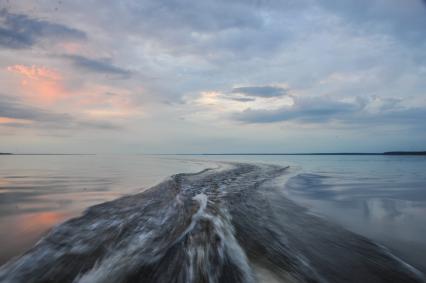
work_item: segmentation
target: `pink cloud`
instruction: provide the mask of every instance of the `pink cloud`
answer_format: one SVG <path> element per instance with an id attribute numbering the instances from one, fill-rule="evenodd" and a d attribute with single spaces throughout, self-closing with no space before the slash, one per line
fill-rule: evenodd
<path id="1" fill-rule="evenodd" d="M 14 65 L 7 67 L 7 71 L 18 74 L 21 78 L 20 84 L 21 90 L 27 98 L 34 102 L 42 104 L 51 104 L 56 101 L 67 96 L 67 94 L 62 83 L 63 78 L 58 71 L 43 66 L 39 67 L 36 66 Z"/>
<path id="2" fill-rule="evenodd" d="M 66 77 L 57 70 L 43 66 L 29 66 L 16 64 L 9 66 L 5 69 L 9 72 L 17 76 L 19 79 L 14 87 L 22 100 L 40 107 L 45 108 L 55 107 L 55 111 L 61 111 L 84 118 L 93 119 L 110 120 L 127 119 L 134 117 L 143 115 L 140 105 L 134 101 L 132 93 L 129 90 L 91 82 L 78 87 L 78 89 L 71 89 L 67 87 L 67 78 L 72 81 L 72 77 Z M 0 124 L 19 123 L 25 123 L 28 121 L 22 121 L 0 120 Z M 66 73 L 70 76 L 74 75 L 71 73 Z"/>
<path id="3" fill-rule="evenodd" d="M 48 80 L 57 81 L 62 79 L 60 75 L 56 70 L 50 69 L 46 67 L 38 67 L 34 65 L 32 66 L 28 66 L 22 65 L 16 64 L 18 65 L 8 66 L 7 69 L 8 71 L 17 73 L 29 79 L 40 80 Z"/>
<path id="4" fill-rule="evenodd" d="M 4 117 L 0 117 L 0 125 L 3 124 L 31 124 L 32 122 L 33 121 L 23 119 L 19 119 Z"/>

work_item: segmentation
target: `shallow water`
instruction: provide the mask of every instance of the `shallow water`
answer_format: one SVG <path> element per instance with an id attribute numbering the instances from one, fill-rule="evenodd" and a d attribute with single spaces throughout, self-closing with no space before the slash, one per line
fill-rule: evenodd
<path id="1" fill-rule="evenodd" d="M 179 172 L 195 172 L 207 167 L 214 167 L 218 164 L 204 159 L 272 163 L 290 167 L 281 181 L 277 181 L 278 188 L 289 198 L 308 208 L 310 212 L 343 226 L 348 229 L 389 247 L 392 252 L 414 266 L 424 271 L 426 241 L 422 238 L 426 228 L 425 191 L 426 177 L 424 171 L 426 159 L 422 157 L 350 156 L 180 156 L 173 157 L 118 156 L 9 156 L 0 158 L 0 228 L 1 257 L 5 260 L 16 255 L 29 247 L 51 226 L 68 218 L 79 214 L 85 207 L 126 194 L 136 192 L 155 184 L 171 174 Z M 259 270 L 271 277 L 267 268 L 256 265 L 255 270 Z"/>

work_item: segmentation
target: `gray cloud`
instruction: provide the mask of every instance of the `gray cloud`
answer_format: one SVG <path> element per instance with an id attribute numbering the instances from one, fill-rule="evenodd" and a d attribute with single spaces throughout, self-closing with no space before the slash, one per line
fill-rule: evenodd
<path id="1" fill-rule="evenodd" d="M 102 3 L 110 8 L 98 9 L 96 16 L 96 22 L 108 26 L 108 32 L 117 34 L 122 32 L 140 35 L 146 40 L 154 41 L 156 46 L 166 48 L 169 52 L 198 53 L 203 55 L 214 49 L 221 57 L 225 54 L 234 57 L 243 56 L 247 58 L 260 53 L 261 58 L 270 55 L 290 39 L 304 38 L 311 33 L 337 24 L 341 27 L 347 27 L 349 32 L 354 30 L 358 33 L 376 33 L 389 35 L 404 41 L 424 41 L 426 20 L 424 5 L 421 0 L 408 1 L 392 0 L 387 1 L 377 0 L 342 1 L 334 0 L 321 0 L 317 1 L 305 0 L 233 1 L 213 0 L 197 1 L 166 1 L 145 0 L 141 1 L 129 1 L 124 5 L 115 1 L 106 1 Z M 72 1 L 78 3 L 71 6 L 81 9 L 81 5 L 91 5 L 86 1 Z M 99 4 L 95 2 L 89 11 L 95 9 Z M 117 20 L 111 22 L 112 17 Z M 335 22 L 337 17 L 340 22 Z"/>
<path id="2" fill-rule="evenodd" d="M 349 124 L 381 125 L 403 125 L 408 126 L 411 128 L 426 128 L 426 124 L 418 121 L 426 121 L 426 107 L 410 107 L 412 108 L 389 109 L 374 113 L 367 113 L 363 112 L 359 113 L 354 117 L 348 117 L 345 122 Z"/>
<path id="3" fill-rule="evenodd" d="M 93 59 L 78 55 L 64 55 L 64 57 L 72 61 L 73 64 L 77 67 L 91 72 L 105 74 L 114 75 L 119 76 L 125 78 L 129 77 L 132 73 L 130 71 L 116 66 L 109 62 L 109 60 Z"/>
<path id="4" fill-rule="evenodd" d="M 61 129 L 76 129 L 80 128 L 105 129 L 119 129 L 120 127 L 109 122 L 105 121 L 96 121 L 76 118 L 69 114 L 65 113 L 57 113 L 34 107 L 25 104 L 16 98 L 0 94 L 0 118 L 7 118 L 25 120 L 33 122 L 30 124 L 14 122 L 0 124 L 0 126 L 5 126 L 19 128 L 29 127 L 32 128 Z"/>
<path id="5" fill-rule="evenodd" d="M 365 98 L 357 97 L 350 101 L 343 101 L 328 97 L 315 97 L 305 98 L 301 97 L 299 98 L 294 98 L 294 105 L 272 110 L 264 109 L 247 109 L 241 112 L 232 114 L 232 118 L 243 123 L 271 123 L 289 121 L 294 121 L 302 123 L 326 123 L 333 120 L 342 122 L 348 125 L 354 125 L 358 124 L 367 125 L 387 125 L 391 124 L 396 125 L 401 124 L 410 125 L 414 127 L 420 126 L 418 122 L 426 120 L 426 107 L 405 107 L 401 105 L 402 100 L 390 98 L 388 99 L 383 99 L 382 104 L 373 111 L 367 110 L 374 100 L 373 98 Z"/>
<path id="6" fill-rule="evenodd" d="M 47 122 L 54 121 L 62 123 L 67 123 L 72 119 L 70 115 L 64 114 L 55 114 L 44 110 L 29 106 L 25 105 L 17 99 L 9 96 L 0 95 L 0 117 L 29 120 L 39 122 Z"/>
<path id="7" fill-rule="evenodd" d="M 318 2 L 320 6 L 341 17 L 346 21 L 351 23 L 357 28 L 389 35 L 401 40 L 417 44 L 420 42 L 426 43 L 426 6 L 424 0 L 407 1 L 391 0 L 388 1 L 372 0 L 346 1 L 346 2 L 335 0 L 322 0 Z"/>
<path id="8" fill-rule="evenodd" d="M 232 93 L 238 93 L 243 94 L 247 96 L 258 97 L 273 97 L 282 96 L 287 94 L 287 90 L 286 88 L 271 86 L 250 86 L 248 87 L 240 87 L 234 88 L 232 89 Z"/>
<path id="9" fill-rule="evenodd" d="M 294 98 L 294 105 L 272 110 L 264 109 L 247 109 L 242 112 L 233 114 L 233 119 L 247 123 L 268 123 L 284 121 L 290 121 L 294 120 L 302 122 L 316 123 L 325 122 L 338 117 L 361 110 L 365 106 L 360 101 L 348 102 L 343 102 L 321 97 L 315 98 Z"/>
<path id="10" fill-rule="evenodd" d="M 230 97 L 226 96 L 223 98 L 226 98 L 230 100 L 241 102 L 250 102 L 255 101 L 255 98 L 243 97 Z"/>
<path id="11" fill-rule="evenodd" d="M 86 34 L 82 31 L 60 24 L 29 17 L 27 15 L 10 13 L 5 8 L 0 11 L 0 46 L 8 48 L 17 49 L 28 48 L 32 46 L 42 39 L 52 39 L 50 40 L 65 39 L 80 40 L 86 38 Z"/>

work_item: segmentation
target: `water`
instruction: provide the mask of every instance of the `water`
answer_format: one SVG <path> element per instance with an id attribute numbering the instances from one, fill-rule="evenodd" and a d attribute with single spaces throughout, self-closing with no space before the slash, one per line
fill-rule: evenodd
<path id="1" fill-rule="evenodd" d="M 328 222 L 333 222 L 386 246 L 398 257 L 424 272 L 426 259 L 426 240 L 422 239 L 426 231 L 426 176 L 424 172 L 426 161 L 424 157 L 372 156 L 180 156 L 170 157 L 114 156 L 1 156 L 0 161 L 0 256 L 3 262 L 27 249 L 48 229 L 53 225 L 78 214 L 86 207 L 130 193 L 141 191 L 177 172 L 195 172 L 207 167 L 217 167 L 221 163 L 209 162 L 204 159 L 276 164 L 290 167 L 282 176 L 275 180 L 279 190 L 288 198 L 309 209 L 308 214 L 304 212 L 297 213 L 293 219 L 286 218 L 291 213 L 287 210 L 278 211 L 282 206 L 300 211 L 276 195 L 270 202 L 278 203 L 273 214 L 281 221 L 291 222 L 293 226 L 279 227 L 296 232 L 302 223 L 292 223 L 306 221 L 315 223 L 321 220 L 313 220 L 306 215 L 319 215 Z M 322 235 L 326 234 L 323 228 L 317 228 L 316 232 L 300 230 L 298 238 L 304 238 L 305 245 L 315 249 L 315 241 L 321 243 Z M 204 197 L 193 194 L 189 198 L 189 207 L 200 207 Z M 234 180 L 227 183 L 218 177 L 217 184 L 226 184 L 225 190 L 231 190 L 234 182 L 240 190 L 245 187 Z M 332 237 L 338 239 L 345 233 L 328 224 L 321 225 L 335 232 Z M 252 182 L 256 183 L 259 177 L 274 179 L 263 171 L 253 175 Z M 315 265 L 314 256 L 301 248 L 292 252 L 308 255 Z M 239 214 L 242 209 L 230 211 L 234 219 L 246 219 Z M 253 256 L 245 243 L 240 239 L 241 248 L 246 250 L 251 262 Z M 266 267 L 256 264 L 256 273 L 275 265 L 270 262 Z M 247 231 L 235 222 L 237 236 Z M 292 276 L 298 276 L 306 273 L 298 268 Z M 318 234 L 312 240 L 306 238 L 310 232 Z M 248 233 L 244 239 L 255 238 Z M 326 257 L 328 252 L 323 249 L 321 253 Z M 267 222 L 269 212 L 264 211 Z M 271 282 L 272 275 L 265 275 Z M 348 253 L 354 247 L 346 247 Z M 296 242 L 290 246 L 299 247 Z M 348 239 L 354 236 L 345 234 Z M 317 243 L 318 251 L 322 245 Z"/>
<path id="2" fill-rule="evenodd" d="M 221 159 L 235 159 L 245 162 L 261 162 L 284 165 L 291 165 L 294 177 L 284 186 L 284 193 L 291 199 L 304 206 L 309 208 L 311 212 L 329 219 L 350 230 L 365 236 L 387 246 L 399 256 L 405 259 L 424 272 L 426 271 L 426 157 L 420 156 L 379 156 L 241 156 L 213 157 Z"/>
<path id="3" fill-rule="evenodd" d="M 290 180 L 287 184 L 286 192 L 290 198 L 315 211 L 351 230 L 368 237 L 391 248 L 396 253 L 426 273 L 426 157 L 387 157 L 383 156 L 371 157 L 359 157 L 347 157 L 331 158 L 323 164 L 323 168 L 319 168 L 320 164 L 310 167 L 306 164 L 303 168 L 312 168 Z"/>
<path id="4" fill-rule="evenodd" d="M 15 155 L 13 156 L 0 156 L 0 264 L 28 249 L 52 226 L 67 219 L 78 215 L 87 207 L 117 198 L 124 195 L 139 192 L 154 185 L 169 176 L 178 172 L 195 172 L 203 169 L 211 164 L 204 162 L 189 161 L 141 156 L 122 156 L 118 155 L 104 156 Z"/>

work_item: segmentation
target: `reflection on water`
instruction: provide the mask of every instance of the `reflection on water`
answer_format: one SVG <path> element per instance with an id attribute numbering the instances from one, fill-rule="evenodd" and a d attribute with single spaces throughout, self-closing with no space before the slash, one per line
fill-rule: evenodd
<path id="1" fill-rule="evenodd" d="M 328 221 L 312 215 L 307 210 L 284 197 L 280 188 L 275 186 L 276 177 L 288 176 L 288 167 L 260 164 L 223 165 L 217 170 L 204 170 L 195 174 L 177 174 L 143 194 L 137 194 L 92 207 L 83 216 L 60 224 L 24 256 L 0 268 L 0 282 L 73 282 L 77 283 L 112 282 L 200 282 L 271 283 L 271 278 L 283 282 L 354 282 L 425 282 L 422 274 L 381 247 L 362 237 Z"/>
<path id="2" fill-rule="evenodd" d="M 7 259 L 23 252 L 41 237 L 44 232 L 54 225 L 61 222 L 70 217 L 67 213 L 55 212 L 41 212 L 37 213 L 30 213 L 13 215 L 6 217 L 2 217 L 0 220 L 1 227 L 0 232 L 1 245 L 0 262 L 6 261 Z"/>
<path id="3" fill-rule="evenodd" d="M 286 186 L 286 192 L 289 197 L 308 207 L 313 211 L 332 219 L 349 229 L 373 239 L 389 247 L 419 268 L 426 272 L 426 241 L 424 235 L 426 235 L 426 176 L 419 172 L 424 169 L 425 162 L 414 161 L 416 165 L 423 165 L 423 167 L 412 166 L 407 160 L 402 160 L 411 167 L 401 168 L 401 164 L 393 164 L 391 160 L 381 165 L 385 168 L 377 168 L 380 163 L 365 169 L 343 172 L 344 169 L 333 171 L 322 172 L 322 174 L 311 173 L 301 173 L 291 179 Z"/>
<path id="4" fill-rule="evenodd" d="M 426 183 L 426 157 L 374 156 L 209 156 L 208 159 L 219 160 L 262 162 L 291 166 L 294 176 L 288 183 L 284 191 L 288 197 L 309 208 L 315 213 L 320 214 L 342 225 L 348 229 L 373 239 L 378 242 L 387 246 L 409 262 L 426 272 Z M 184 156 L 176 157 L 116 156 L 0 156 L 0 264 L 25 250 L 37 241 L 43 233 L 53 225 L 78 214 L 86 207 L 145 189 L 157 183 L 166 177 L 179 172 L 193 172 L 216 165 L 203 161 L 206 157 Z"/>
<path id="5" fill-rule="evenodd" d="M 421 156 L 282 156 L 208 156 L 213 159 L 228 160 L 247 162 L 260 162 L 284 165 L 290 165 L 295 177 L 287 183 L 284 192 L 288 197 L 308 208 L 313 212 L 336 222 L 350 230 L 370 238 L 388 247 L 396 253 L 426 273 L 426 217 L 426 158 Z"/>
<path id="6" fill-rule="evenodd" d="M 79 214 L 89 206 L 111 200 L 126 194 L 138 192 L 155 184 L 167 177 L 178 172 L 195 172 L 211 165 L 201 161 L 197 162 L 182 161 L 171 159 L 166 161 L 162 158 L 139 156 L 0 156 L 0 265 L 12 257 L 21 253 L 30 247 L 50 228 L 54 225 Z"/>

